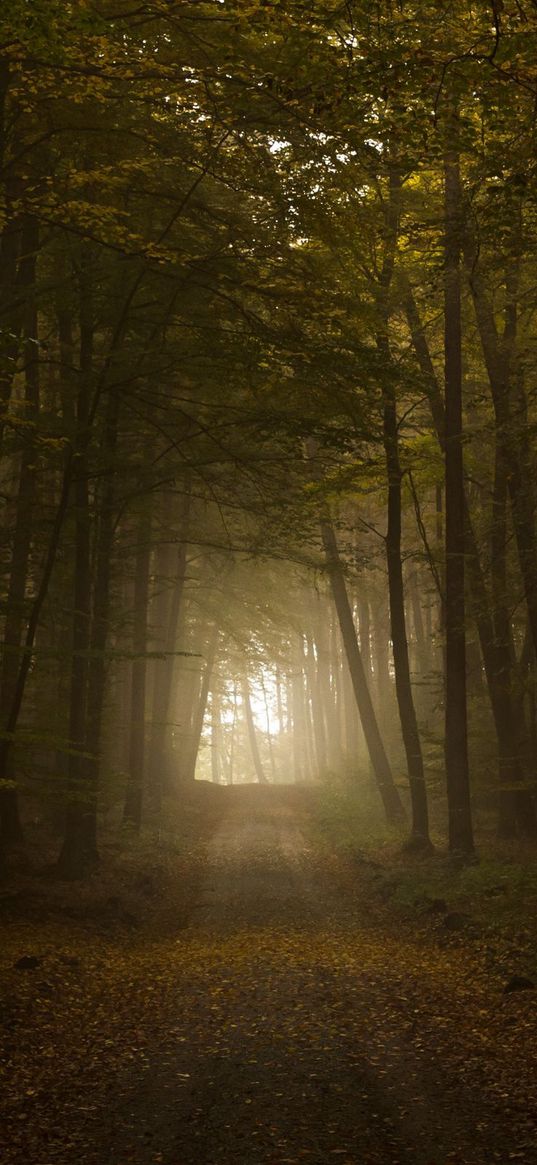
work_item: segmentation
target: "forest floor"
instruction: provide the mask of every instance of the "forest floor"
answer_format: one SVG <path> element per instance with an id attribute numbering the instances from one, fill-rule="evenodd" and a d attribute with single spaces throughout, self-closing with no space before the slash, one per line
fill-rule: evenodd
<path id="1" fill-rule="evenodd" d="M 514 1162 L 537 1165 L 537 990 L 505 990 L 511 976 L 520 973 L 516 944 L 462 924 L 450 929 L 443 906 L 415 916 L 397 910 L 388 896 L 375 890 L 378 872 L 372 864 L 343 857 L 315 838 L 308 790 L 243 786 L 204 800 L 197 844 L 158 870 L 125 870 L 119 892 L 97 904 L 96 890 L 44 888 L 41 897 L 28 885 L 5 910 L 0 966 L 0 1022 L 3 1028 L 0 1109 L 5 1165 L 153 1165 L 285 1165 L 303 1162 L 310 1165 L 484 1165 Z"/>

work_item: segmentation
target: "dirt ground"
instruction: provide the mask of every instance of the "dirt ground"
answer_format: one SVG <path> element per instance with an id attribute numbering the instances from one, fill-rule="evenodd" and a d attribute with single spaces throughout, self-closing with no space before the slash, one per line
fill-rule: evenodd
<path id="1" fill-rule="evenodd" d="M 139 1165 L 281 1165 L 304 1162 L 314 1165 L 488 1165 L 492 1162 L 537 1164 L 537 1011 L 534 991 L 504 993 L 502 979 L 483 944 L 411 929 L 373 901 L 358 872 L 311 843 L 304 828 L 307 803 L 291 790 L 248 786 L 225 791 L 225 813 L 198 855 L 190 904 L 179 925 L 144 931 L 125 927 L 105 933 L 56 921 L 42 934 L 38 968 L 24 970 L 13 965 L 35 946 L 39 928 L 14 922 L 2 956 L 4 1042 L 3 1124 L 8 1165 L 118 1165 L 126 1161 Z"/>

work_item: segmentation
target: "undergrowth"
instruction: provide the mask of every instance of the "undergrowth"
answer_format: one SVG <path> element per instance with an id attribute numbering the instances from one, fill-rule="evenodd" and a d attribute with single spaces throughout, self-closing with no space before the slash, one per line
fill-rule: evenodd
<path id="1" fill-rule="evenodd" d="M 519 839 L 511 843 L 494 838 L 487 820 L 478 823 L 476 834 L 477 853 L 475 862 L 464 864 L 448 855 L 444 832 L 438 827 L 432 830 L 434 852 L 424 856 L 404 850 L 405 830 L 385 826 L 376 793 L 370 788 L 340 784 L 321 788 L 316 799 L 312 826 L 317 841 L 360 865 L 371 880 L 371 891 L 390 903 L 394 910 L 416 918 L 427 917 L 440 919 L 456 911 L 468 925 L 493 934 L 508 934 L 530 946 L 534 952 L 532 961 L 537 969 L 537 846 Z"/>

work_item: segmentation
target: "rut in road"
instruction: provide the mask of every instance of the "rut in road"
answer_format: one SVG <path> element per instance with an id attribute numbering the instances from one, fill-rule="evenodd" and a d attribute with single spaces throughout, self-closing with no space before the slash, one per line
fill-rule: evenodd
<path id="1" fill-rule="evenodd" d="M 188 927 L 168 954 L 174 987 L 171 1027 L 146 1047 L 144 1072 L 134 1061 L 121 1077 L 117 1102 L 111 1102 L 106 1129 L 106 1161 L 174 1165 L 284 1165 L 294 1162 L 382 1165 L 476 1165 L 513 1159 L 519 1133 L 483 1071 L 479 1052 L 457 1041 L 469 1000 L 468 985 L 455 966 L 446 974 L 444 952 L 423 948 L 399 934 L 383 933 L 370 914 L 368 900 L 356 902 L 326 875 L 320 855 L 305 843 L 292 799 L 283 790 L 249 787 L 229 790 L 228 811 L 207 848 L 203 881 Z M 526 1143 L 515 1160 L 531 1163 L 537 1159 Z M 81 1160 L 100 1160 L 99 1144 Z"/>

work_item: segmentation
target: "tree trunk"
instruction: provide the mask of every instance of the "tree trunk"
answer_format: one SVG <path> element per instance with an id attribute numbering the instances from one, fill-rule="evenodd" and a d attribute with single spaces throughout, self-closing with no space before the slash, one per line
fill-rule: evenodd
<path id="1" fill-rule="evenodd" d="M 267 693 L 263 673 L 262 671 L 261 676 L 261 684 L 265 709 L 267 742 L 272 783 L 276 783 L 276 769 L 271 729 L 270 714 Z"/>
<path id="2" fill-rule="evenodd" d="M 505 691 L 502 677 L 509 671 L 510 663 L 505 659 L 503 645 L 496 641 L 490 601 L 483 574 L 477 542 L 467 501 L 464 496 L 464 527 L 466 547 L 466 558 L 471 610 L 478 632 L 498 744 L 499 768 L 499 784 L 515 787 L 519 778 L 517 756 L 519 751 L 518 746 L 515 719 L 505 701 Z M 406 311 L 413 342 L 422 373 L 426 381 L 433 420 L 441 449 L 445 452 L 445 414 L 440 392 L 424 332 L 413 296 L 407 283 Z M 521 804 L 521 798 L 517 798 L 517 816 L 519 828 L 525 832 L 528 818 Z"/>
<path id="3" fill-rule="evenodd" d="M 380 274 L 377 300 L 379 330 L 377 336 L 377 348 L 382 359 L 383 435 L 388 485 L 386 549 L 387 561 L 391 635 L 394 664 L 396 694 L 409 778 L 412 815 L 410 844 L 417 848 L 430 848 L 427 795 L 420 738 L 411 684 L 404 596 L 403 572 L 401 555 L 402 515 L 401 485 L 402 475 L 400 463 L 396 399 L 388 332 L 389 314 L 388 296 L 392 280 L 397 240 L 401 182 L 398 171 L 394 166 L 390 172 L 390 196 L 386 213 L 387 245 L 385 257 Z"/>
<path id="4" fill-rule="evenodd" d="M 60 875 L 68 879 L 83 878 L 98 862 L 96 831 L 97 790 L 89 780 L 86 766 L 87 736 L 87 712 L 89 652 L 91 640 L 91 560 L 90 539 L 91 527 L 88 456 L 90 395 L 93 359 L 93 326 L 91 292 L 87 269 L 81 272 L 80 297 L 80 367 L 76 400 L 76 466 L 73 484 L 75 543 L 73 602 L 72 658 L 70 692 L 67 807 L 64 840 L 58 863 Z"/>
<path id="5" fill-rule="evenodd" d="M 170 744 L 170 709 L 176 661 L 177 637 L 185 584 L 187 553 L 187 536 L 191 501 L 190 482 L 187 482 L 182 502 L 179 527 L 179 542 L 175 550 L 175 559 L 171 565 L 171 594 L 161 606 L 165 630 L 162 644 L 165 655 L 164 659 L 155 661 L 155 675 L 152 705 L 152 718 L 149 749 L 149 764 L 151 775 L 151 785 L 157 817 L 161 813 L 162 798 L 169 766 Z"/>
<path id="6" fill-rule="evenodd" d="M 238 689 L 236 680 L 234 680 L 233 689 L 233 706 L 232 721 L 230 731 L 230 740 L 228 770 L 228 783 L 233 786 L 234 780 L 235 741 L 236 737 L 237 715 Z"/>
<path id="7" fill-rule="evenodd" d="M 303 702 L 304 698 L 303 685 L 303 672 L 298 670 L 291 675 L 292 736 L 293 773 L 295 783 L 300 783 L 305 779 L 304 762 L 305 736 L 303 718 Z"/>
<path id="8" fill-rule="evenodd" d="M 477 321 L 491 392 L 497 429 L 497 437 L 505 463 L 515 536 L 534 646 L 537 651 L 537 544 L 535 530 L 535 511 L 534 466 L 527 420 L 527 402 L 521 374 L 512 383 L 513 361 L 516 333 L 516 312 L 513 294 L 507 309 L 507 316 L 504 336 L 500 341 L 491 301 L 481 276 L 471 241 L 466 241 L 466 261 Z M 513 318 L 511 323 L 509 311 Z"/>
<path id="9" fill-rule="evenodd" d="M 529 836 L 535 835 L 537 824 L 534 804 L 530 791 L 525 785 L 520 745 L 521 730 L 514 728 L 520 718 L 521 711 L 515 699 L 513 689 L 513 675 L 514 653 L 510 617 L 507 602 L 508 589 L 507 576 L 507 476 L 502 452 L 497 443 L 495 464 L 491 548 L 491 567 L 495 640 L 498 647 L 498 661 L 497 680 L 499 691 L 499 715 L 501 726 L 500 753 L 499 814 L 498 835 L 507 838 L 517 836 L 520 832 Z"/>
<path id="10" fill-rule="evenodd" d="M 15 523 L 7 598 L 0 689 L 3 722 L 7 719 L 13 702 L 21 661 L 21 652 L 27 615 L 26 608 L 26 594 L 32 535 L 36 492 L 36 465 L 35 430 L 29 430 L 21 454 Z M 24 331 L 25 421 L 37 427 L 39 414 L 39 358 L 37 309 L 35 295 L 36 262 L 39 243 L 38 224 L 32 217 L 25 220 L 22 236 L 23 258 L 20 267 L 21 294 L 24 298 Z M 23 843 L 23 833 L 10 751 L 0 776 L 0 833 L 4 850 Z"/>
<path id="11" fill-rule="evenodd" d="M 362 651 L 362 622 L 364 610 L 368 613 L 367 649 L 370 662 L 365 674 L 374 676 L 374 688 L 376 696 L 376 704 L 379 721 L 382 725 L 390 725 L 393 717 L 393 688 L 390 670 L 390 641 L 389 614 L 383 594 L 375 597 L 370 604 L 365 600 L 359 603 L 360 647 Z M 371 622 L 371 634 L 368 628 Z"/>
<path id="12" fill-rule="evenodd" d="M 445 273 L 444 278 L 445 440 L 446 574 L 446 690 L 445 751 L 450 851 L 472 856 L 474 849 L 469 780 L 467 732 L 465 620 L 464 564 L 464 522 L 465 512 L 462 425 L 462 349 L 460 260 L 461 204 L 458 155 L 453 151 L 447 153 L 445 163 Z"/>
<path id="13" fill-rule="evenodd" d="M 25 309 L 24 282 L 30 265 L 35 256 L 23 236 L 30 222 L 35 222 L 16 213 L 12 207 L 20 195 L 20 187 L 9 162 L 6 148 L 10 134 L 13 111 L 8 109 L 8 96 L 11 83 L 17 76 L 17 67 L 13 68 L 5 55 L 0 61 L 0 172 L 3 176 L 2 186 L 3 202 L 3 224 L 0 234 L 0 314 L 2 321 L 2 341 L 0 351 L 0 446 L 3 442 L 4 428 L 4 418 L 11 393 L 16 369 L 21 336 L 24 328 L 24 315 Z M 31 357 L 36 358 L 38 349 L 34 349 Z"/>
<path id="14" fill-rule="evenodd" d="M 249 687 L 247 675 L 244 675 L 242 683 L 242 696 L 248 737 L 254 770 L 259 784 L 267 783 L 260 756 L 257 740 L 255 724 L 251 706 Z"/>
<path id="15" fill-rule="evenodd" d="M 424 620 L 420 596 L 420 589 L 418 567 L 408 571 L 407 580 L 407 588 L 412 616 L 412 623 L 414 632 L 415 648 L 414 658 L 415 670 L 421 684 L 425 682 L 431 670 L 430 646 L 429 639 L 425 631 Z"/>
<path id="16" fill-rule="evenodd" d="M 325 554 L 325 559 L 356 700 L 375 777 L 388 823 L 398 823 L 404 820 L 404 809 L 391 770 L 379 729 L 368 686 L 346 586 L 334 528 L 325 505 L 321 513 L 320 520 L 321 536 Z M 316 482 L 320 480 L 316 443 L 310 438 L 305 446 Z"/>
<path id="17" fill-rule="evenodd" d="M 211 776 L 213 784 L 221 784 L 220 750 L 220 711 L 218 698 L 214 688 L 211 693 Z"/>
<path id="18" fill-rule="evenodd" d="M 409 778 L 412 815 L 410 844 L 415 847 L 430 848 L 427 797 L 422 752 L 411 684 L 405 610 L 401 547 L 401 471 L 399 457 L 395 393 L 387 380 L 384 389 L 383 429 L 388 481 L 388 508 L 386 542 L 390 612 L 391 634 L 394 662 L 396 694 Z"/>
<path id="19" fill-rule="evenodd" d="M 151 549 L 151 519 L 148 511 L 143 511 L 139 520 L 134 582 L 133 641 L 133 659 L 131 677 L 131 706 L 127 788 L 122 822 L 138 831 L 141 827 L 145 776 L 146 742 L 145 738 L 148 632 L 148 616 Z"/>
<path id="20" fill-rule="evenodd" d="M 106 654 L 109 632 L 110 596 L 112 577 L 112 557 L 114 537 L 114 511 L 116 476 L 115 453 L 116 455 L 119 414 L 119 394 L 114 389 L 110 389 L 108 400 L 103 443 L 107 474 L 100 500 L 95 554 L 91 646 L 87 680 L 86 744 L 87 756 L 85 760 L 86 780 L 98 797 L 101 763 L 102 729 L 107 673 L 107 661 Z"/>
<path id="21" fill-rule="evenodd" d="M 342 671 L 343 700 L 345 742 L 345 750 L 347 763 L 353 770 L 358 767 L 359 756 L 362 750 L 362 743 L 360 735 L 360 720 L 347 658 L 343 648 Z"/>
<path id="22" fill-rule="evenodd" d="M 185 770 L 185 779 L 188 784 L 194 781 L 198 754 L 202 736 L 204 720 L 207 707 L 218 643 L 219 629 L 215 623 L 211 633 L 207 649 L 206 660 L 198 702 L 193 721 L 190 745 L 187 763 Z"/>
<path id="23" fill-rule="evenodd" d="M 275 684 L 278 720 L 279 732 L 281 736 L 285 731 L 285 722 L 283 696 L 282 678 L 279 668 L 276 668 L 275 675 Z"/>
<path id="24" fill-rule="evenodd" d="M 327 756 L 325 727 L 321 700 L 318 669 L 318 662 L 315 658 L 314 651 L 314 644 L 312 636 L 308 635 L 306 641 L 305 665 L 312 719 L 313 734 L 315 743 L 316 767 L 319 775 L 327 774 Z"/>
<path id="25" fill-rule="evenodd" d="M 333 528 L 325 519 L 321 530 L 330 580 L 355 695 L 370 758 L 388 822 L 395 823 L 404 820 L 404 811 L 379 731 L 377 721 L 365 675 L 351 610 Z"/>
<path id="26" fill-rule="evenodd" d="M 314 709 L 310 697 L 310 690 L 307 671 L 307 661 L 305 649 L 304 636 L 299 634 L 299 655 L 302 674 L 302 710 L 304 761 L 306 771 L 310 773 L 312 777 L 318 777 L 319 773 L 316 753 L 314 729 L 313 725 L 314 717 Z"/>

